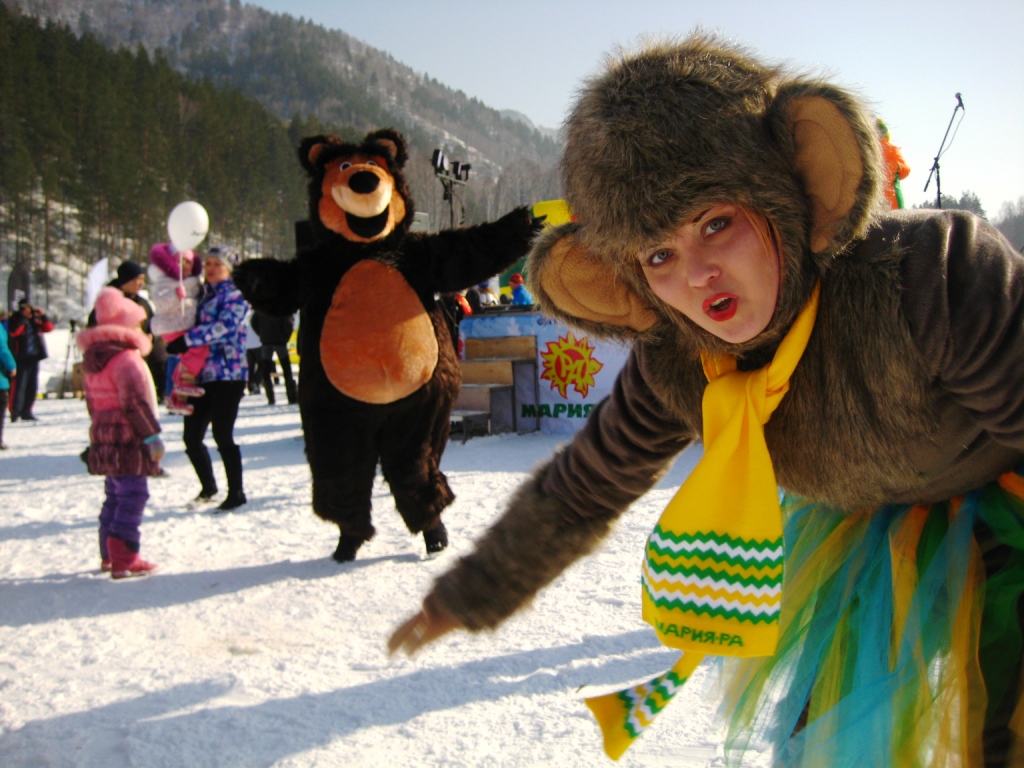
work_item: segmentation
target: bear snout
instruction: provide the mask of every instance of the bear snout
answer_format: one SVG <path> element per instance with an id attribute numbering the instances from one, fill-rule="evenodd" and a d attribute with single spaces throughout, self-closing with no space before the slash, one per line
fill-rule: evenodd
<path id="1" fill-rule="evenodd" d="M 376 174 L 368 171 L 359 171 L 351 176 L 349 180 L 349 186 L 355 192 L 361 194 L 368 194 L 374 192 L 378 187 L 380 180 Z"/>

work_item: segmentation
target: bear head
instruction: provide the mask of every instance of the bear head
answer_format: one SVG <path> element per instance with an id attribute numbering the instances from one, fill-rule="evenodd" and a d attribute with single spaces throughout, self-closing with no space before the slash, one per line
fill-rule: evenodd
<path id="1" fill-rule="evenodd" d="M 300 163 L 310 177 L 309 192 L 310 219 L 318 236 L 323 237 L 332 233 L 354 243 L 372 243 L 384 240 L 394 234 L 405 235 L 412 220 L 413 205 L 402 171 L 408 157 L 407 146 L 401 134 L 392 129 L 381 129 L 369 133 L 360 144 L 348 142 L 336 136 L 320 135 L 303 139 L 299 148 Z"/>

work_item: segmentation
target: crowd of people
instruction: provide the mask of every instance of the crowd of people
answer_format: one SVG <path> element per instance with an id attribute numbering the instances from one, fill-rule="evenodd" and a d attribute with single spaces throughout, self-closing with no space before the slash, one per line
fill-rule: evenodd
<path id="1" fill-rule="evenodd" d="M 288 346 L 295 329 L 295 316 L 278 317 L 252 310 L 232 281 L 232 272 L 241 259 L 232 247 L 212 246 L 204 256 L 192 251 L 179 252 L 169 243 L 158 243 L 151 248 L 148 269 L 136 261 L 124 260 L 97 297 L 83 330 L 72 338 L 82 353 L 82 383 L 91 421 L 89 448 L 81 454 L 91 474 L 104 475 L 106 496 L 99 518 L 99 550 L 102 569 L 117 579 L 147 574 L 157 566 L 140 557 L 140 524 L 148 495 L 147 478 L 168 475 L 159 463 L 165 451 L 161 436 L 159 408 L 183 416 L 183 446 L 199 482 L 199 491 L 188 506 L 191 510 L 215 504 L 214 512 L 227 512 L 246 504 L 241 450 L 234 439 L 235 422 L 244 393 L 266 396 L 268 405 L 276 405 L 275 379 L 279 368 L 287 404 L 298 403 L 298 389 Z M 38 395 L 39 363 L 48 356 L 44 335 L 55 328 L 45 311 L 23 298 L 0 326 L 0 450 L 4 450 L 3 427 L 8 412 L 12 422 L 36 420 L 32 409 Z M 508 290 L 500 294 L 487 282 L 450 299 L 455 340 L 459 320 L 483 309 L 508 304 L 533 304 L 520 273 L 511 275 Z M 223 497 L 204 438 L 210 430 L 225 470 L 227 489 Z"/>
<path id="2" fill-rule="evenodd" d="M 82 353 L 82 381 L 91 423 L 88 448 L 81 455 L 90 473 L 104 476 L 106 497 L 99 516 L 99 550 L 102 569 L 117 579 L 147 574 L 157 566 L 141 558 L 139 526 L 148 496 L 147 478 L 167 475 L 160 465 L 165 449 L 161 436 L 159 406 L 183 416 L 183 438 L 187 454 L 200 485 L 190 509 L 215 504 L 215 512 L 229 511 L 246 504 L 241 451 L 234 439 L 235 420 L 248 381 L 258 381 L 270 404 L 274 404 L 274 355 L 281 365 L 288 404 L 298 401 L 287 345 L 293 329 L 293 318 L 256 317 L 230 278 L 241 257 L 231 247 L 215 246 L 202 257 L 190 251 L 179 254 L 170 244 L 157 244 L 150 253 L 151 304 L 146 296 L 147 270 L 135 261 L 125 260 L 97 297 L 84 329 L 72 338 Z M 7 448 L 2 431 L 8 412 L 12 422 L 37 420 L 32 410 L 39 393 L 39 363 L 47 357 L 46 336 L 55 326 L 43 309 L 22 298 L 9 317 L 0 316 L 0 451 Z M 223 498 L 204 439 L 210 429 L 225 469 L 227 489 Z M 172 274 L 177 263 L 188 274 Z M 187 281 L 189 292 L 175 289 Z"/>

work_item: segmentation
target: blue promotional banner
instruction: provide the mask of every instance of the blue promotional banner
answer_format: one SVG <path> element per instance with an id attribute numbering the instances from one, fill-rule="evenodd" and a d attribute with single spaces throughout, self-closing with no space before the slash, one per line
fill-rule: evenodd
<path id="1" fill-rule="evenodd" d="M 582 427 L 593 408 L 611 392 L 616 377 L 628 357 L 629 347 L 604 340 L 592 339 L 538 312 L 510 312 L 479 313 L 462 320 L 459 333 L 464 343 L 467 338 L 497 338 L 513 336 L 535 337 L 536 343 L 536 380 L 527 386 L 517 386 L 515 404 L 519 424 L 534 424 L 538 418 L 540 430 L 546 434 L 570 435 Z"/>

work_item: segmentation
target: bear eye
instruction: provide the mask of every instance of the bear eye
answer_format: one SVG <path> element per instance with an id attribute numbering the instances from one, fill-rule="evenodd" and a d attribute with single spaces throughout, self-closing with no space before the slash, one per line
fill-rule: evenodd
<path id="1" fill-rule="evenodd" d="M 369 160 L 365 162 L 368 165 L 379 167 L 378 163 L 372 160 Z"/>
<path id="2" fill-rule="evenodd" d="M 348 168 L 352 167 L 352 163 L 347 161 L 345 161 L 340 164 L 339 169 L 343 171 L 348 169 Z"/>

